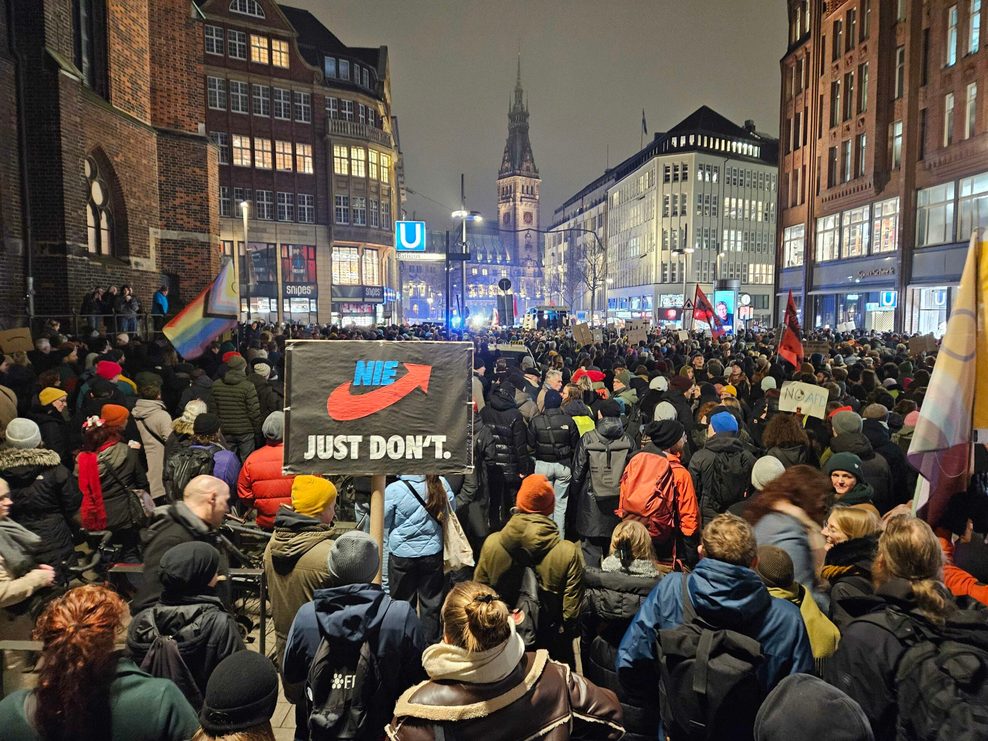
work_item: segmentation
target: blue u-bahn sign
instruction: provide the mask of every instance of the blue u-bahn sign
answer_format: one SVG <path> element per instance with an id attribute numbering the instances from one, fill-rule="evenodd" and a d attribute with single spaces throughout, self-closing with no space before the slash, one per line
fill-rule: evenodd
<path id="1" fill-rule="evenodd" d="M 424 253 L 426 249 L 427 238 L 426 237 L 426 223 L 423 221 L 394 221 L 395 231 L 395 247 L 397 252 L 409 252 Z"/>

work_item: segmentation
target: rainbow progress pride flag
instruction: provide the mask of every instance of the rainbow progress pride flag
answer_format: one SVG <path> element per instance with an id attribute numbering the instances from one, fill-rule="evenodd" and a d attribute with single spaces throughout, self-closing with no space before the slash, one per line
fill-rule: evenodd
<path id="1" fill-rule="evenodd" d="M 163 333 L 175 348 L 178 353 L 186 359 L 193 359 L 199 357 L 213 340 L 236 325 L 239 315 L 239 293 L 233 268 L 233 261 L 227 258 L 221 268 L 220 272 L 213 282 L 208 286 L 176 316 L 163 327 Z"/>

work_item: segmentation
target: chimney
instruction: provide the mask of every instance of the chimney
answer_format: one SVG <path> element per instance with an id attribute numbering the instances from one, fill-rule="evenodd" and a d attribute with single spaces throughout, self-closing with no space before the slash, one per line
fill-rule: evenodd
<path id="1" fill-rule="evenodd" d="M 746 133 L 751 134 L 755 133 L 756 129 L 754 120 L 749 119 L 744 121 L 744 129 Z"/>

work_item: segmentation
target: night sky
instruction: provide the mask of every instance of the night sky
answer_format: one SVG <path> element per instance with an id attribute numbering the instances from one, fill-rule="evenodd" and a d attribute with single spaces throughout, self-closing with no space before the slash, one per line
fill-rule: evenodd
<path id="1" fill-rule="evenodd" d="M 496 213 L 495 183 L 507 132 L 507 110 L 515 82 L 517 53 L 521 52 L 523 86 L 529 100 L 532 147 L 542 179 L 542 221 L 548 225 L 555 207 L 603 172 L 609 155 L 611 166 L 639 149 L 643 107 L 650 134 L 669 128 L 704 103 L 737 123 L 754 118 L 759 131 L 778 135 L 779 60 L 785 51 L 787 30 L 785 4 L 780 0 L 366 0 L 291 0 L 290 4 L 309 9 L 346 44 L 353 46 L 389 46 L 394 110 L 398 117 L 407 186 L 421 195 L 409 194 L 406 209 L 439 230 L 450 226 L 449 209 L 459 207 L 459 172 L 466 173 L 467 206 L 489 217 Z"/>

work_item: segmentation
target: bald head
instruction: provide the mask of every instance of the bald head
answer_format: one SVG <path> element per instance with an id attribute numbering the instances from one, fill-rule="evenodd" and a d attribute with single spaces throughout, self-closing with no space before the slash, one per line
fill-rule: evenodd
<path id="1" fill-rule="evenodd" d="M 213 527 L 219 527 L 222 523 L 224 517 L 228 510 L 228 502 L 230 495 L 229 486 L 222 480 L 214 476 L 205 474 L 194 477 L 186 486 L 183 492 L 183 501 L 192 512 Z"/>

